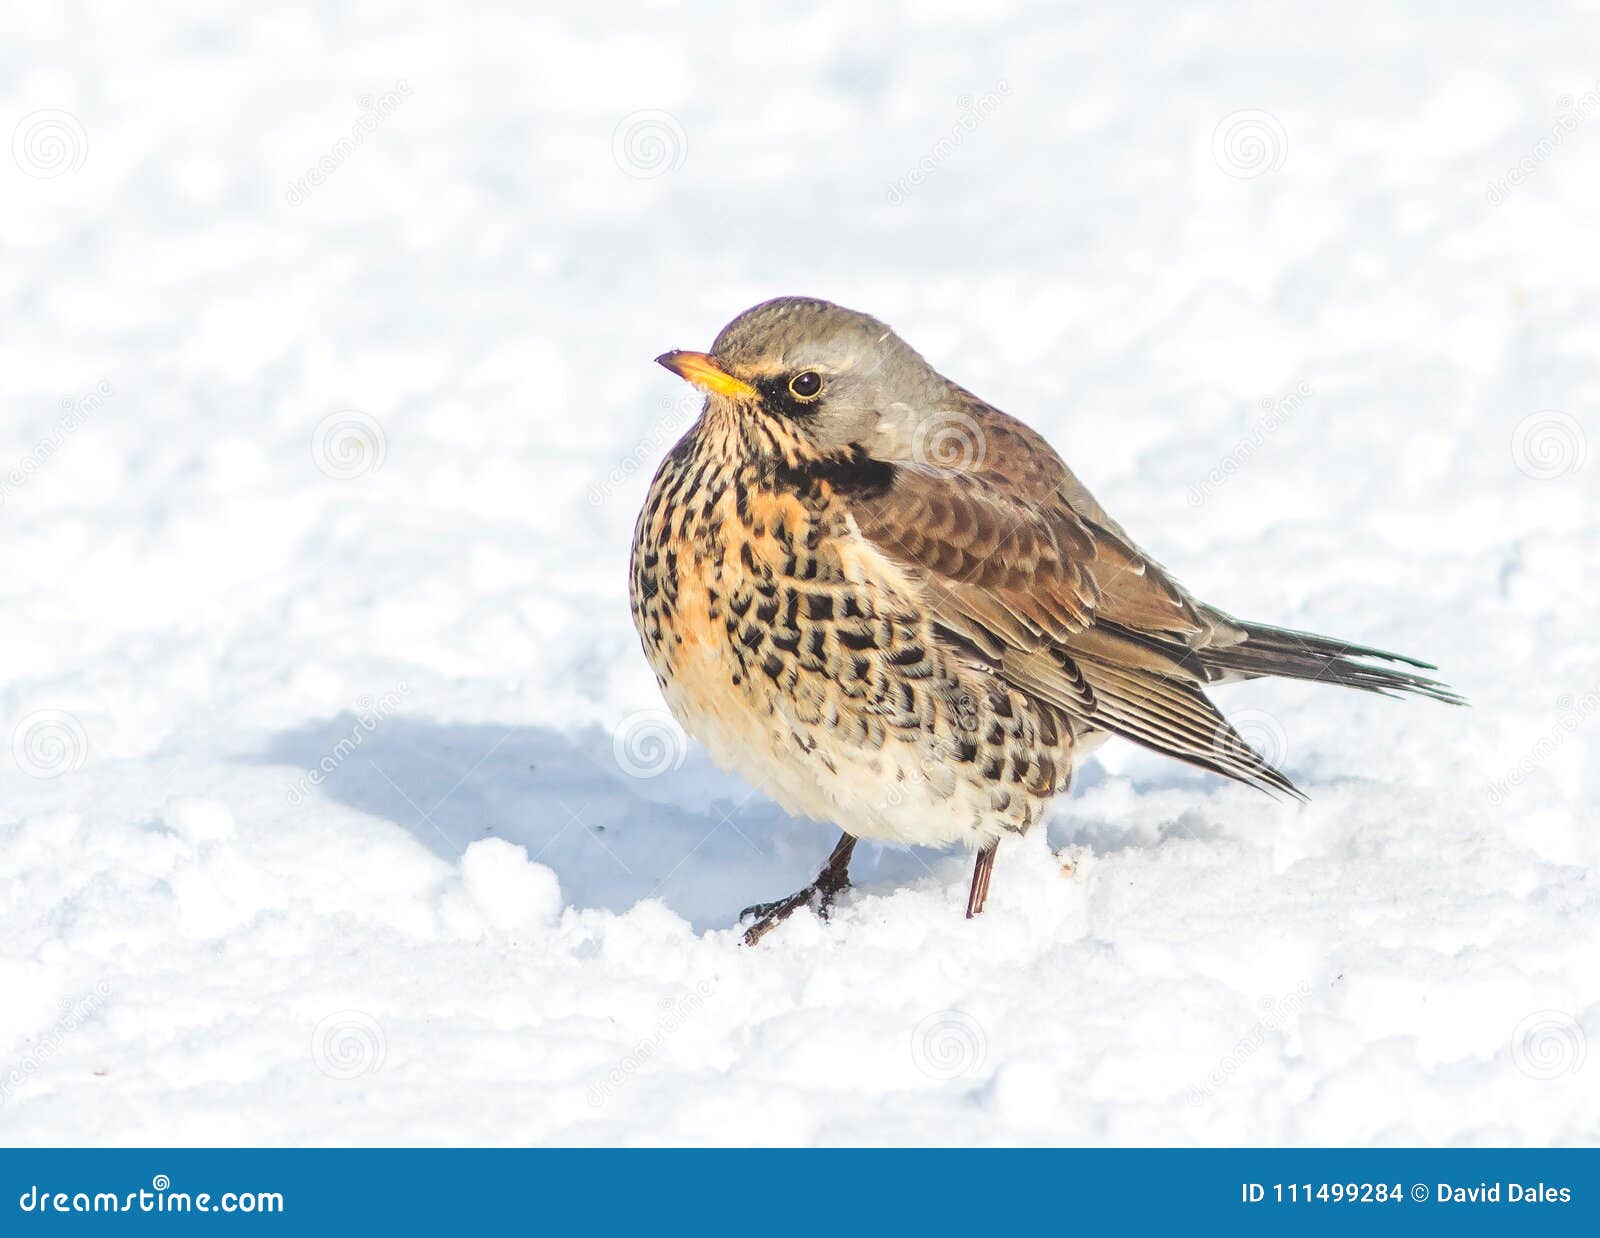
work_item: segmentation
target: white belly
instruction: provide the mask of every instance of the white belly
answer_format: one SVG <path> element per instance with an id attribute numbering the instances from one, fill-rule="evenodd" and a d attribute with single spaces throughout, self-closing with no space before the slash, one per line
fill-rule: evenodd
<path id="1" fill-rule="evenodd" d="M 961 843 L 975 847 L 1005 832 L 1004 824 L 990 811 L 988 788 L 956 773 L 949 754 L 929 735 L 909 744 L 892 736 L 880 748 L 868 749 L 843 745 L 833 729 L 807 726 L 784 711 L 781 703 L 726 689 L 711 700 L 687 685 L 716 683 L 714 674 L 691 675 L 669 678 L 664 692 L 669 706 L 687 732 L 704 744 L 717 764 L 738 773 L 794 815 L 832 823 L 857 837 L 927 846 Z"/>

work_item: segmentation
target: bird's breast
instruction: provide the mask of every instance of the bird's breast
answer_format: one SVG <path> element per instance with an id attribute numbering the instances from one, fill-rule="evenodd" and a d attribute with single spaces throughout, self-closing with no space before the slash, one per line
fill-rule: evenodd
<path id="1" fill-rule="evenodd" d="M 641 639 L 666 701 L 679 721 L 724 766 L 734 768 L 794 812 L 834 820 L 856 834 L 912 841 L 948 841 L 991 829 L 1027 827 L 1056 783 L 1060 737 L 1056 723 L 939 638 L 926 608 L 902 570 L 861 537 L 847 507 L 828 483 L 793 486 L 758 468 L 714 463 L 676 452 L 658 476 L 639 520 L 633 554 L 632 601 Z"/>

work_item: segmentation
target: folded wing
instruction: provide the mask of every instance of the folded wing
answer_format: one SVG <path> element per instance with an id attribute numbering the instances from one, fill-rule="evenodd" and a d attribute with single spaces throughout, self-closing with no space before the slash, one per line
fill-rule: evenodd
<path id="1" fill-rule="evenodd" d="M 1206 684 L 1266 674 L 1324 680 L 1377 691 L 1416 692 L 1448 700 L 1458 699 L 1431 679 L 1351 660 L 1357 657 L 1395 658 L 1374 649 L 1237 621 L 1197 601 L 1125 536 L 1042 439 L 1025 426 L 975 401 L 969 415 L 981 431 L 982 459 L 954 469 L 923 463 L 898 464 L 888 487 L 856 497 L 850 506 L 862 537 L 916 580 L 939 627 L 974 649 L 1006 680 L 1065 711 L 1084 728 L 1110 731 L 1154 750 L 1270 792 L 1305 797 L 1240 735 L 1202 691 Z"/>

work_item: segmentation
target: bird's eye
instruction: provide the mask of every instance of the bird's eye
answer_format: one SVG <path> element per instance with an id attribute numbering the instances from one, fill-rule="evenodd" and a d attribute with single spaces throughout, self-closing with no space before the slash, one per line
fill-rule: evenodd
<path id="1" fill-rule="evenodd" d="M 815 397 L 822 390 L 822 380 L 819 374 L 808 370 L 795 375 L 788 384 L 790 392 L 797 397 L 804 399 Z"/>

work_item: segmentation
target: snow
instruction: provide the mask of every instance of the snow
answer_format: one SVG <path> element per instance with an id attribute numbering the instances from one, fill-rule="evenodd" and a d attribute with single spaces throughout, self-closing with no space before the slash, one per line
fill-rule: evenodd
<path id="1" fill-rule="evenodd" d="M 470 844 L 461 857 L 461 875 L 467 893 L 485 920 L 495 928 L 509 931 L 534 929 L 540 925 L 555 923 L 562 910 L 559 883 L 552 869 L 530 861 L 525 847 L 515 845 L 498 838 L 487 838 Z"/>
<path id="2" fill-rule="evenodd" d="M 1592 9 L 1423 8 L 888 6 L 816 0 L 801 7 L 554 6 L 518 13 L 331 4 L 265 14 L 10 6 L 0 44 L 0 398 L 0 520 L 0 1141 L 10 1144 L 455 1143 L 1592 1143 L 1600 1139 L 1600 948 L 1596 451 L 1600 378 L 1592 206 L 1600 192 L 1600 55 Z M 886 318 L 946 373 L 1044 431 L 1127 528 L 1201 595 L 1240 614 L 1428 655 L 1473 702 L 1471 711 L 1277 683 L 1227 689 L 1222 703 L 1313 797 L 1299 809 L 1112 743 L 1036 836 L 1001 849 L 987 914 L 965 922 L 966 855 L 861 847 L 854 890 L 827 924 L 802 915 L 748 951 L 732 929 L 738 909 L 808 880 L 835 840 L 713 768 L 667 719 L 628 618 L 624 570 L 634 516 L 654 466 L 695 413 L 692 394 L 649 360 L 669 347 L 702 348 L 739 309 L 777 293 L 819 294 Z"/>

